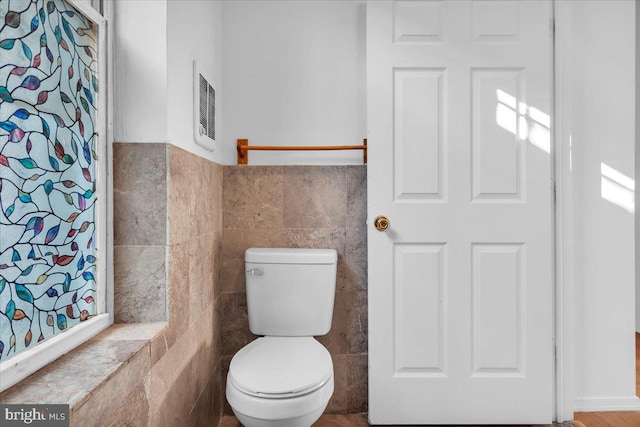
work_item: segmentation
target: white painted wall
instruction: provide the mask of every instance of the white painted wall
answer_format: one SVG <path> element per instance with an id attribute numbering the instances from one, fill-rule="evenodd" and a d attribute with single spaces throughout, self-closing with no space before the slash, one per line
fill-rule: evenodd
<path id="1" fill-rule="evenodd" d="M 115 55 L 114 138 L 115 142 L 167 142 L 167 0 L 127 0 L 115 2 Z"/>
<path id="2" fill-rule="evenodd" d="M 225 128 L 223 136 L 223 163 L 236 163 L 235 141 L 239 138 L 248 138 L 251 145 L 359 145 L 366 136 L 364 2 L 351 0 L 335 1 L 248 1 L 237 0 L 223 2 L 223 82 L 225 101 L 222 118 Z M 362 152 L 254 152 L 250 152 L 250 164 L 362 164 Z"/>
<path id="3" fill-rule="evenodd" d="M 206 150 L 195 143 L 193 136 L 193 82 L 192 61 L 196 57 L 216 82 L 220 82 L 222 73 L 221 56 L 222 47 L 221 24 L 222 7 L 220 1 L 172 0 L 122 0 L 115 3 L 116 64 L 115 81 L 115 124 L 114 134 L 116 142 L 168 142 L 200 156 L 218 162 L 218 153 Z M 217 92 L 217 131 L 221 134 L 221 118 L 222 90 L 218 83 Z"/>
<path id="4" fill-rule="evenodd" d="M 222 151 L 217 147 L 221 144 L 217 142 L 214 152 L 209 151 L 195 143 L 193 135 L 193 77 L 192 60 L 198 59 L 200 66 L 213 79 L 216 86 L 216 133 L 219 141 L 222 133 L 221 111 L 222 103 L 222 89 L 221 85 L 222 71 L 222 39 L 221 35 L 222 25 L 222 6 L 220 1 L 180 0 L 168 0 L 167 5 L 167 53 L 167 135 L 170 143 L 202 157 L 222 163 L 221 156 Z"/>
<path id="5" fill-rule="evenodd" d="M 575 410 L 640 409 L 635 393 L 635 347 L 634 343 L 635 307 L 635 258 L 633 194 L 625 188 L 634 177 L 635 141 L 635 1 L 594 1 L 572 2 L 572 39 L 570 88 L 572 123 L 571 129 L 573 238 L 574 373 Z M 604 171 L 614 179 L 603 178 L 603 165 L 617 171 L 621 176 Z"/>

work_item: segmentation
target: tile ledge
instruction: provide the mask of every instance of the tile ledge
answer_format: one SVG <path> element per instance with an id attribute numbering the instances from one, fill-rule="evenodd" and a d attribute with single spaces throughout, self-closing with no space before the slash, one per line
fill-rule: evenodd
<path id="1" fill-rule="evenodd" d="M 145 350 L 149 351 L 151 341 L 164 330 L 168 322 L 155 322 L 151 323 L 122 323 L 113 325 L 77 348 L 62 356 L 17 384 L 0 394 L 0 403 L 41 404 L 69 404 L 71 411 L 83 405 L 95 391 L 106 383 L 136 355 Z M 100 366 L 104 368 L 100 371 L 93 371 L 91 366 Z M 73 375 L 77 370 L 91 375 Z"/>
<path id="2" fill-rule="evenodd" d="M 152 341 L 166 326 L 169 322 L 163 321 L 159 322 L 139 323 L 116 323 L 92 339 L 93 340 L 108 340 L 112 341 L 129 340 L 141 340 Z"/>

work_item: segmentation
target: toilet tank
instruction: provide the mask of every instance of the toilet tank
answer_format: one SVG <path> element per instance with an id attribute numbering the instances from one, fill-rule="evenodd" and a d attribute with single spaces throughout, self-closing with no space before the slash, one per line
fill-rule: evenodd
<path id="1" fill-rule="evenodd" d="M 250 331 L 254 334 L 273 336 L 318 336 L 327 334 L 331 327 L 335 295 L 337 256 L 337 252 L 332 249 L 257 248 L 250 248 L 245 251 L 245 264 L 246 290 Z"/>

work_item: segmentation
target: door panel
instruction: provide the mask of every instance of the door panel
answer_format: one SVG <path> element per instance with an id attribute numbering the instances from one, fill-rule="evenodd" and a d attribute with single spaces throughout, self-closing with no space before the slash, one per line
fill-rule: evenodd
<path id="1" fill-rule="evenodd" d="M 369 145 L 368 184 L 369 218 L 369 297 L 370 421 L 380 424 L 419 423 L 423 424 L 550 423 L 553 391 L 551 191 L 550 166 L 550 3 L 544 0 L 408 1 L 373 1 L 367 3 L 367 77 Z M 381 233 L 372 226 L 376 215 L 388 215 L 392 227 Z"/>
<path id="2" fill-rule="evenodd" d="M 442 310 L 439 302 L 443 293 L 444 253 L 445 249 L 443 245 L 423 244 L 402 244 L 395 246 L 394 263 L 395 267 L 394 322 L 395 372 L 400 375 L 404 374 L 413 375 L 441 376 L 443 372 L 443 340 L 444 334 Z M 423 305 L 417 306 L 413 301 L 424 301 Z M 420 276 L 423 280 L 414 280 Z"/>
<path id="3" fill-rule="evenodd" d="M 472 243 L 472 279 L 471 290 L 472 296 L 473 376 L 514 374 L 522 376 L 522 348 L 526 337 L 521 329 L 523 312 L 522 295 L 522 258 L 524 249 L 522 244 L 482 244 Z M 496 307 L 495 301 L 501 301 L 500 305 Z"/>
<path id="4" fill-rule="evenodd" d="M 523 120 L 522 116 L 518 117 L 516 105 L 521 93 L 521 70 L 497 69 L 471 69 L 472 80 L 471 95 L 472 99 L 471 114 L 472 131 L 471 142 L 472 147 L 473 195 L 474 199 L 483 199 L 502 198 L 517 199 L 521 198 L 522 163 L 518 129 L 519 121 Z M 527 124 L 521 122 L 520 129 Z M 506 99 L 501 102 L 501 97 Z"/>
<path id="5" fill-rule="evenodd" d="M 425 199 L 442 198 L 442 163 L 440 155 L 442 148 L 441 132 L 443 120 L 443 109 L 441 96 L 444 77 L 444 69 L 396 69 L 393 78 L 394 82 L 395 140 L 399 142 L 395 145 L 394 180 L 396 188 L 396 199 Z"/>

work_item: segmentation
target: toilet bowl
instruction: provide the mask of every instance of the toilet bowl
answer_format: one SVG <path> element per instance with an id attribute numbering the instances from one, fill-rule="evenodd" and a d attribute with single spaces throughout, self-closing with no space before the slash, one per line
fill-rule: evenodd
<path id="1" fill-rule="evenodd" d="M 235 415 L 241 423 L 247 427 L 308 427 L 319 418 L 325 409 L 333 392 L 334 386 L 333 368 L 329 352 L 312 337 L 263 337 L 255 340 L 239 351 L 232 359 L 227 380 L 226 395 Z"/>
<path id="2" fill-rule="evenodd" d="M 226 397 L 236 417 L 246 427 L 309 427 L 319 418 L 327 406 L 334 389 L 333 365 L 330 352 L 313 337 L 327 334 L 330 329 L 334 304 L 337 255 L 336 250 L 324 249 L 278 249 L 250 248 L 245 253 L 246 288 L 249 328 L 255 335 L 264 335 L 246 345 L 235 354 L 230 363 L 226 387 Z"/>

